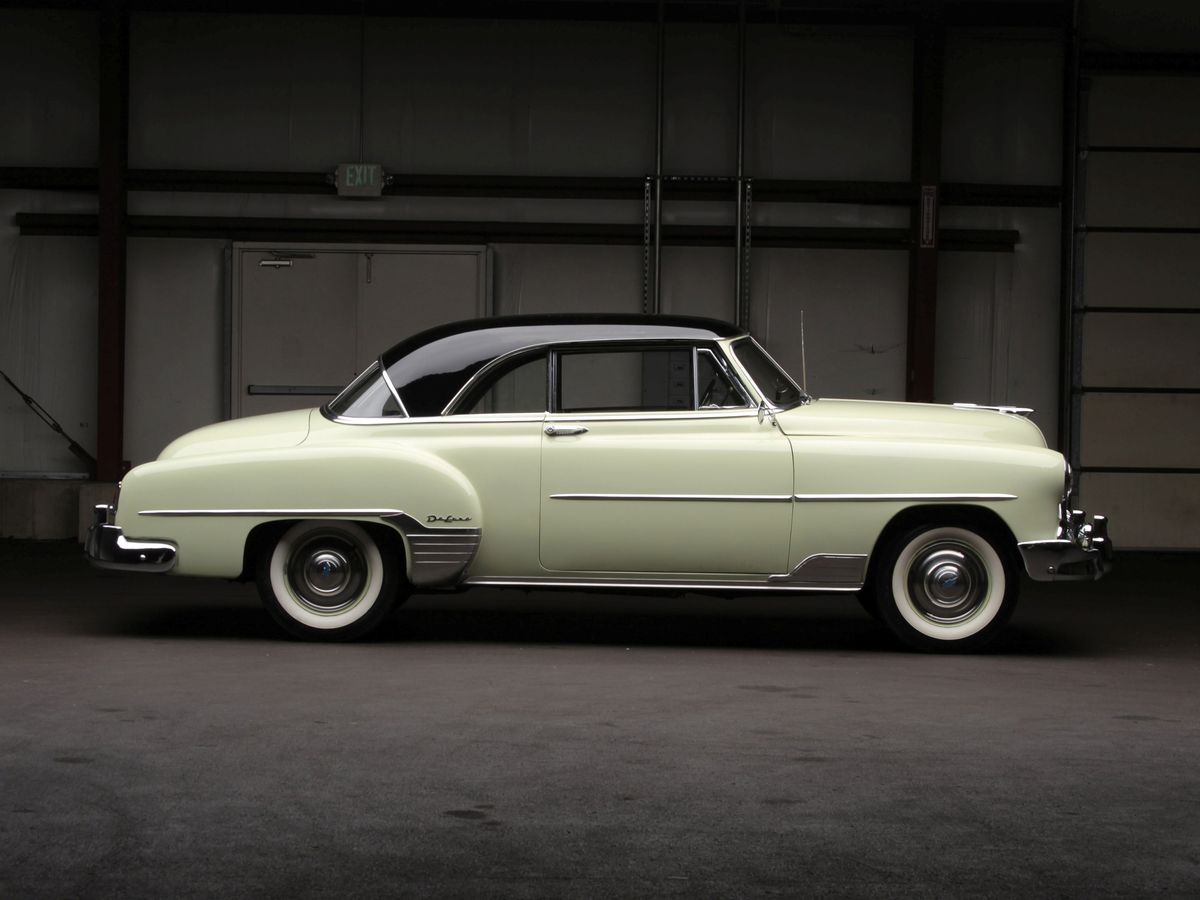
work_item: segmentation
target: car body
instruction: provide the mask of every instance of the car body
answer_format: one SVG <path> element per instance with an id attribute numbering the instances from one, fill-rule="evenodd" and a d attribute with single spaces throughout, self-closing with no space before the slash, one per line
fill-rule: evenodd
<path id="1" fill-rule="evenodd" d="M 373 629 L 407 593 L 454 590 L 476 585 L 583 589 L 854 594 L 906 642 L 926 650 L 976 647 L 999 629 L 1015 604 L 1019 569 L 1040 580 L 1097 578 L 1110 567 L 1106 521 L 1071 509 L 1069 466 L 1019 409 L 810 398 L 744 330 L 719 321 L 683 317 L 594 315 L 491 318 L 437 327 L 391 347 L 327 406 L 218 423 L 185 435 L 125 476 L 115 505 L 98 507 L 86 552 L 101 567 L 257 580 L 269 612 L 293 636 L 350 639 Z"/>

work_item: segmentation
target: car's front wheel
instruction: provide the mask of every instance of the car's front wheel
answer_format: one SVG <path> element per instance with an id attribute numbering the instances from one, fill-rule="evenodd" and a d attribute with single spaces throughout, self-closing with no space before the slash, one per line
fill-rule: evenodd
<path id="1" fill-rule="evenodd" d="M 893 536 L 881 549 L 873 571 L 873 590 L 881 618 L 902 641 L 917 649 L 954 652 L 975 649 L 991 639 L 1010 617 L 1017 599 L 1018 583 L 1014 566 L 997 539 L 984 529 L 963 525 L 923 525 Z"/>
<path id="2" fill-rule="evenodd" d="M 392 548 L 384 545 L 364 527 L 352 522 L 335 521 L 323 522 L 308 521 L 294 524 L 260 555 L 256 582 L 264 604 L 275 622 L 292 636 L 309 640 L 343 641 L 357 639 L 377 627 L 392 611 L 403 575 Z"/>

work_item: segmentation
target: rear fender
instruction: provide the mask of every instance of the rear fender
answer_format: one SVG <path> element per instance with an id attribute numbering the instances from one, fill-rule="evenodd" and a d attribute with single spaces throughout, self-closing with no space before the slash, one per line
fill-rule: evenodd
<path id="1" fill-rule="evenodd" d="M 154 536 L 179 546 L 177 573 L 235 578 L 241 574 L 247 539 L 255 528 L 268 523 L 314 519 L 340 519 L 383 523 L 397 531 L 405 543 L 407 576 L 415 588 L 454 584 L 472 560 L 480 542 L 483 516 L 478 497 L 466 476 L 440 458 L 418 450 L 394 447 L 300 447 L 160 460 L 135 468 L 124 478 L 116 520 L 128 536 Z"/>

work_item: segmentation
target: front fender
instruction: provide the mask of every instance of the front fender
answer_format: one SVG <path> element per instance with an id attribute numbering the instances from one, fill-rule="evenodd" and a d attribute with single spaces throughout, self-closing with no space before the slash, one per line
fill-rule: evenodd
<path id="1" fill-rule="evenodd" d="M 1018 542 L 1053 538 L 1057 533 L 1060 503 L 1063 494 L 1065 462 L 1058 452 L 1031 446 L 938 441 L 906 441 L 829 437 L 793 438 L 796 501 L 793 524 L 793 564 L 812 550 L 868 555 L 889 523 L 904 511 L 925 506 L 943 508 L 947 503 L 991 510 L 1005 525 Z"/>

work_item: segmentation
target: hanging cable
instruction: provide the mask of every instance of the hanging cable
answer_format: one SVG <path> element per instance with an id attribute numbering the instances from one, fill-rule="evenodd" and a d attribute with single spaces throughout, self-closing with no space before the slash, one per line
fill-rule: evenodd
<path id="1" fill-rule="evenodd" d="M 89 466 L 89 474 L 94 471 L 96 464 L 96 459 L 67 434 L 59 423 L 33 398 L 18 387 L 6 373 L 0 370 L 0 375 L 12 388 L 29 408 L 36 415 L 49 427 L 67 442 L 69 451 Z"/>

